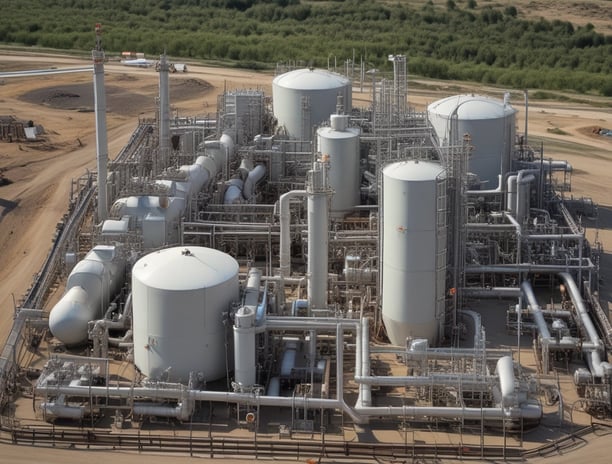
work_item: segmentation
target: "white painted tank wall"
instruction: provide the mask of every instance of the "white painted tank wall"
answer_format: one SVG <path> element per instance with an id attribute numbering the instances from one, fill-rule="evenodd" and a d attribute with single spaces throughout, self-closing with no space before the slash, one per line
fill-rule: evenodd
<path id="1" fill-rule="evenodd" d="M 330 115 L 336 113 L 337 98 L 339 94 L 343 97 L 343 103 L 347 113 L 352 107 L 352 88 L 350 80 L 339 74 L 319 69 L 299 69 L 277 76 L 273 81 L 273 112 L 280 126 L 285 126 L 291 138 L 299 140 L 312 140 L 312 129 L 330 118 Z M 304 121 L 302 103 L 303 99 L 310 99 L 309 120 Z"/>
<path id="2" fill-rule="evenodd" d="M 317 144 L 319 153 L 329 156 L 329 164 L 328 179 L 330 188 L 334 189 L 334 194 L 332 198 L 330 211 L 332 216 L 339 216 L 351 211 L 355 206 L 360 204 L 359 150 L 359 130 L 355 128 L 348 128 L 348 115 L 331 115 L 331 127 L 322 127 L 317 130 Z"/>
<path id="3" fill-rule="evenodd" d="M 445 289 L 436 285 L 436 255 L 437 251 L 436 228 L 437 188 L 438 180 L 443 174 L 444 169 L 437 163 L 421 161 L 396 162 L 383 168 L 382 237 L 382 317 L 391 343 L 404 346 L 406 337 L 427 338 L 432 345 L 437 342 L 438 324 L 436 317 L 436 300 Z"/>
<path id="4" fill-rule="evenodd" d="M 502 175 L 509 171 L 516 130 L 515 125 L 516 111 L 509 103 L 479 95 L 458 95 L 446 98 L 433 103 L 428 106 L 428 117 L 442 146 L 461 144 L 464 134 L 470 134 L 473 148 L 468 164 L 470 172 L 477 174 L 481 181 L 486 182 L 483 188 L 495 188 L 498 184 L 498 175 Z"/>
<path id="5" fill-rule="evenodd" d="M 238 264 L 234 258 L 217 250 L 200 247 L 175 247 L 158 251 L 145 256 L 136 262 L 132 271 L 133 305 L 134 361 L 143 374 L 151 378 L 162 378 L 167 371 L 170 379 L 187 383 L 190 372 L 201 372 L 206 381 L 218 379 L 226 374 L 225 331 L 222 314 L 229 311 L 231 303 L 239 300 Z"/>

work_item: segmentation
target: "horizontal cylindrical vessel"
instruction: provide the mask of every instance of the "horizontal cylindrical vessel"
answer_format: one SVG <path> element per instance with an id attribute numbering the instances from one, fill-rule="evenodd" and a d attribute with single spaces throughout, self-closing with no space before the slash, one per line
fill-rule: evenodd
<path id="1" fill-rule="evenodd" d="M 75 345 L 86 342 L 88 337 L 88 321 L 102 318 L 111 298 L 119 291 L 123 282 L 125 267 L 125 260 L 117 250 L 115 246 L 97 245 L 83 259 L 75 265 L 68 278 L 64 295 L 52 309 L 49 316 L 49 327 L 53 335 L 59 340 L 67 345 Z"/>

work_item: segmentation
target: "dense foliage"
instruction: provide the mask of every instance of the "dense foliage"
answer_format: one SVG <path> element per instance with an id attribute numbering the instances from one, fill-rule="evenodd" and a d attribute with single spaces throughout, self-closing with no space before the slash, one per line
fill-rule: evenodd
<path id="1" fill-rule="evenodd" d="M 561 20 L 522 20 L 515 7 L 495 8 L 482 1 L 448 1 L 444 6 L 435 6 L 431 3 L 383 2 L 368 0 L 305 1 L 301 0 L 72 0 L 3 0 L 0 17 L 0 42 L 64 49 L 91 50 L 94 41 L 93 23 L 101 22 L 104 29 L 103 45 L 108 54 L 129 50 L 140 51 L 152 56 L 166 50 L 170 56 L 208 60 L 230 60 L 244 67 L 265 67 L 277 62 L 297 61 L 325 67 L 331 57 L 365 59 L 369 68 L 390 69 L 387 54 L 407 54 L 410 73 L 434 78 L 467 80 L 519 88 L 569 89 L 612 96 L 612 36 L 597 33 L 591 25 L 578 27 Z"/>

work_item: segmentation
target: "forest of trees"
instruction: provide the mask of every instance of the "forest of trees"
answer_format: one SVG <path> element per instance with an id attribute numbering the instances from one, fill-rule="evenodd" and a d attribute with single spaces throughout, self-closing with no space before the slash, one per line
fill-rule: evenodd
<path id="1" fill-rule="evenodd" d="M 496 8 L 475 0 L 449 0 L 443 5 L 424 2 L 414 6 L 411 2 L 360 0 L 303 1 L 297 0 L 74 0 L 3 0 L 0 17 L 0 43 L 70 50 L 90 50 L 94 43 L 93 24 L 103 23 L 103 45 L 108 54 L 129 50 L 145 52 L 149 56 L 158 55 L 165 49 L 170 56 L 224 62 L 243 67 L 268 68 L 279 62 L 298 61 L 325 68 L 330 57 L 364 59 L 368 66 L 386 70 L 391 66 L 387 59 L 388 54 L 406 54 L 410 73 L 432 78 L 465 80 L 516 88 L 538 88 L 573 91 L 612 96 L 612 36 L 598 33 L 592 25 L 576 26 L 564 20 L 524 20 L 515 7 Z"/>

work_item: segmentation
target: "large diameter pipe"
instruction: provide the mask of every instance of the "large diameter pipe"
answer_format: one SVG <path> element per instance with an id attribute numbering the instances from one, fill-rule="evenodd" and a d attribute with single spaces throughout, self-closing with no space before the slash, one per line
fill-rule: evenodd
<path id="1" fill-rule="evenodd" d="M 515 380 L 513 362 L 512 358 L 509 356 L 504 356 L 497 361 L 496 368 L 496 373 L 499 377 L 501 396 L 502 394 L 502 407 L 507 408 L 514 406 L 517 402 L 515 387 Z"/>
<path id="2" fill-rule="evenodd" d="M 422 407 L 418 406 L 374 407 L 368 407 L 356 408 L 356 412 L 361 415 L 368 416 L 390 416 L 399 417 L 422 418 L 429 417 L 479 420 L 486 419 L 511 419 L 516 420 L 520 419 L 535 420 L 540 420 L 542 416 L 542 410 L 540 405 L 534 403 L 512 408 L 475 408 L 453 407 Z"/>
<path id="3" fill-rule="evenodd" d="M 515 216 L 519 223 L 523 223 L 525 214 L 528 210 L 528 206 L 529 197 L 525 198 L 524 187 L 535 180 L 534 174 L 539 173 L 539 170 L 535 169 L 520 170 L 516 175 L 510 175 L 507 179 L 507 201 L 506 208 L 511 214 Z"/>
<path id="4" fill-rule="evenodd" d="M 586 355 L 590 370 L 594 376 L 601 377 L 612 375 L 612 366 L 609 362 L 602 361 L 601 354 L 603 346 L 596 329 L 592 322 L 578 288 L 572 276 L 566 272 L 562 272 L 558 274 L 565 284 L 575 308 L 578 313 L 584 328 L 590 340 L 589 346 L 583 345 L 583 350 L 587 352 Z"/>
<path id="5" fill-rule="evenodd" d="M 244 183 L 240 178 L 234 178 L 227 181 L 227 187 L 224 196 L 224 204 L 229 205 L 242 203 L 243 201 L 242 191 Z"/>
<path id="6" fill-rule="evenodd" d="M 266 173 L 265 165 L 259 164 L 252 169 L 248 174 L 246 179 L 244 183 L 243 191 L 243 195 L 246 200 L 250 200 L 254 194 L 256 185 L 262 180 Z"/>
<path id="7" fill-rule="evenodd" d="M 583 265 L 579 264 L 572 265 L 572 264 L 547 265 L 526 263 L 522 263 L 511 265 L 504 264 L 502 265 L 474 265 L 465 267 L 464 272 L 468 274 L 485 274 L 489 273 L 494 274 L 514 274 L 523 272 L 548 273 L 559 273 L 560 271 L 567 270 L 594 269 L 595 265 L 587 258 L 582 259 L 587 263 Z"/>
<path id="8" fill-rule="evenodd" d="M 260 270 L 256 268 L 251 268 L 248 273 L 247 282 L 245 288 L 243 300 L 243 304 L 246 306 L 251 306 L 256 307 L 259 301 L 259 295 L 260 291 L 261 279 L 262 274 Z"/>
<path id="9" fill-rule="evenodd" d="M 532 161 L 521 161 L 520 164 L 524 167 L 530 169 L 536 169 L 542 167 L 544 171 L 556 171 L 573 172 L 573 167 L 569 162 L 562 160 L 548 160 L 544 160 Z"/>
<path id="10" fill-rule="evenodd" d="M 597 345 L 601 344 L 598 333 L 589 316 L 588 311 L 585 305 L 580 292 L 572 276 L 566 272 L 560 272 L 559 275 L 568 290 L 570 297 L 592 344 Z"/>
<path id="11" fill-rule="evenodd" d="M 85 414 L 85 406 L 79 405 L 67 405 L 54 402 L 42 402 L 39 407 L 43 413 L 43 417 L 48 420 L 51 419 L 60 418 L 76 420 L 80 420 L 84 418 Z"/>
<path id="12" fill-rule="evenodd" d="M 518 298 L 521 292 L 520 288 L 516 287 L 465 287 L 461 288 L 462 295 L 467 297 L 488 298 Z"/>
<path id="13" fill-rule="evenodd" d="M 538 303 L 534 293 L 531 285 L 529 281 L 526 280 L 521 283 L 521 289 L 530 306 L 530 311 L 533 316 L 541 336 L 544 340 L 549 341 L 551 337 L 550 333 L 542 312 L 541 308 Z"/>
<path id="14" fill-rule="evenodd" d="M 519 223 L 523 224 L 529 212 L 530 200 L 529 195 L 530 184 L 535 181 L 535 176 L 529 173 L 530 170 L 520 170 L 516 179 L 517 189 L 516 218 Z"/>
<path id="15" fill-rule="evenodd" d="M 307 192 L 304 190 L 294 190 L 281 195 L 279 199 L 280 219 L 280 271 L 281 277 L 289 277 L 291 273 L 291 246 L 290 221 L 291 217 L 290 212 L 290 203 L 292 199 L 306 196 Z"/>
<path id="16" fill-rule="evenodd" d="M 479 190 L 468 190 L 466 193 L 469 195 L 479 196 L 490 195 L 498 194 L 502 192 L 503 181 L 502 180 L 502 174 L 498 175 L 498 185 L 495 189 Z"/>
<path id="17" fill-rule="evenodd" d="M 185 194 L 187 199 L 191 198 L 191 196 L 199 192 L 208 181 L 210 176 L 208 171 L 203 167 L 201 163 L 196 162 L 195 164 L 181 166 L 178 170 L 185 174 L 186 179 Z"/>
<path id="18" fill-rule="evenodd" d="M 363 375 L 354 377 L 354 381 L 360 385 L 374 386 L 415 387 L 440 386 L 455 387 L 466 387 L 474 388 L 486 386 L 491 382 L 492 378 L 480 376 L 472 374 L 437 374 L 439 375 L 419 376 L 373 376 Z"/>
<path id="19" fill-rule="evenodd" d="M 340 409 L 347 413 L 355 423 L 363 423 L 365 417 L 373 416 L 384 417 L 425 417 L 483 419 L 501 419 L 506 418 L 539 420 L 542 414 L 541 407 L 535 404 L 529 404 L 507 409 L 499 408 L 426 407 L 368 407 L 350 408 L 343 400 L 315 398 L 296 396 L 292 397 L 262 396 L 252 394 L 210 391 L 151 388 L 127 387 L 110 388 L 99 386 L 59 386 L 55 385 L 47 387 L 36 386 L 36 393 L 61 394 L 72 396 L 128 398 L 133 397 L 148 397 L 158 399 L 170 399 L 179 400 L 186 397 L 190 400 L 235 403 L 254 406 L 295 407 L 310 409 Z M 147 409 L 153 413 L 163 413 L 162 409 Z M 342 344 L 338 343 L 338 355 L 342 354 Z M 340 372 L 336 372 L 338 379 L 342 378 L 343 373 L 340 366 Z M 139 411 L 144 412 L 144 408 Z"/>
<path id="20" fill-rule="evenodd" d="M 474 336 L 473 343 L 474 353 L 479 353 L 484 358 L 485 353 L 484 352 L 485 342 L 482 330 L 481 314 L 471 310 L 464 309 L 460 310 L 460 314 L 468 316 L 472 318 L 474 326 Z"/>
<path id="21" fill-rule="evenodd" d="M 86 397 L 121 398 L 129 398 L 144 397 L 156 400 L 207 401 L 244 404 L 253 406 L 296 407 L 311 409 L 340 409 L 347 413 L 355 423 L 360 423 L 364 420 L 342 400 L 334 399 L 313 398 L 300 396 L 289 397 L 269 396 L 263 396 L 247 393 L 193 390 L 185 390 L 181 388 L 132 387 L 117 387 L 109 388 L 104 386 L 50 385 L 37 385 L 35 389 L 36 393 L 56 396 L 60 395 Z M 338 343 L 338 355 L 342 352 L 342 343 Z M 341 362 L 340 366 L 339 379 L 343 376 Z"/>
<path id="22" fill-rule="evenodd" d="M 156 405 L 145 403 L 135 403 L 133 407 L 133 413 L 136 415 L 150 416 L 165 417 L 172 417 L 184 421 L 189 420 L 190 417 L 193 411 L 193 404 L 190 405 L 188 402 L 182 402 L 175 406 L 170 406 Z"/>

